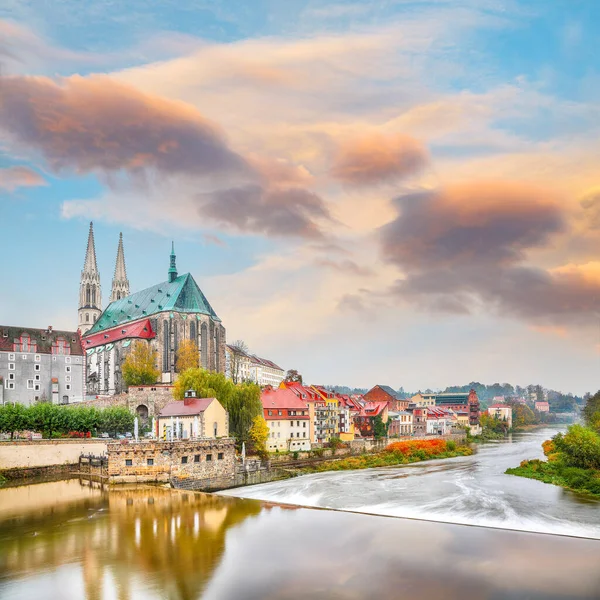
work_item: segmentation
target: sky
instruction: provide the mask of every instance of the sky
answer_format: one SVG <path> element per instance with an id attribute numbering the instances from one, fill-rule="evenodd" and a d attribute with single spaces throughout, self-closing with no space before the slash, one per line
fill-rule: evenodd
<path id="1" fill-rule="evenodd" d="M 191 272 L 225 325 L 229 341 L 243 339 L 253 352 L 301 372 L 310 383 L 435 389 L 474 381 L 540 385 L 580 394 L 600 388 L 600 60 L 597 49 L 600 3 L 590 0 L 383 0 L 367 2 L 300 0 L 131 0 L 126 3 L 74 0 L 6 0 L 0 9 L 0 206 L 2 211 L 0 323 L 74 329 L 77 323 L 78 288 L 89 224 L 93 220 L 104 305 L 108 299 L 120 231 L 132 292 L 165 280 L 174 239 L 179 273 Z"/>

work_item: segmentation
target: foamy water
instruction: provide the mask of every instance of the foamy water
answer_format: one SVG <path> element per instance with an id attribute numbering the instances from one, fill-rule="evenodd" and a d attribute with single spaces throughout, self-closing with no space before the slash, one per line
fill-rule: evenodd
<path id="1" fill-rule="evenodd" d="M 282 503 L 408 518 L 600 539 L 600 503 L 566 491 L 559 487 L 536 481 L 503 474 L 507 468 L 517 466 L 522 459 L 543 458 L 541 443 L 556 433 L 553 428 L 515 435 L 510 441 L 482 445 L 474 456 L 423 463 L 409 466 L 314 474 L 278 482 L 230 490 L 222 494 Z"/>

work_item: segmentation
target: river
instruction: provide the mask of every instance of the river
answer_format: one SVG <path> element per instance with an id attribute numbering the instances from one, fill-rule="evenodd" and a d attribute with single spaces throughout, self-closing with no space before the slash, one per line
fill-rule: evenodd
<path id="1" fill-rule="evenodd" d="M 474 457 L 407 467 L 367 471 L 321 474 L 214 495 L 186 492 L 151 486 L 118 486 L 111 488 L 75 479 L 0 488 L 0 599 L 9 600 L 207 599 L 212 600 L 297 598 L 465 600 L 516 600 L 596 599 L 600 597 L 600 541 L 570 535 L 598 537 L 600 505 L 544 484 L 502 475 L 503 469 L 538 454 L 537 446 L 550 432 L 539 431 L 514 438 L 511 443 L 484 445 Z M 282 501 L 359 511 L 509 527 L 559 531 L 570 536 L 539 534 L 293 506 Z M 231 497 L 234 493 L 254 496 L 262 500 Z"/>
<path id="2" fill-rule="evenodd" d="M 475 455 L 415 464 L 410 466 L 322 473 L 258 486 L 234 489 L 224 494 L 270 501 L 382 515 L 546 533 L 586 537 L 600 539 L 600 503 L 551 485 L 505 474 L 506 468 L 518 466 L 522 459 L 544 458 L 540 443 L 558 433 L 556 429 L 543 429 L 525 433 L 513 434 L 507 441 L 489 442 L 479 446 Z"/>

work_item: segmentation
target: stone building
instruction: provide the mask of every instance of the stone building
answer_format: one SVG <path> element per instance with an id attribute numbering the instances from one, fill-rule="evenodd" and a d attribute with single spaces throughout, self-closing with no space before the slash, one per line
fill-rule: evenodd
<path id="1" fill-rule="evenodd" d="M 179 347 L 183 340 L 192 340 L 198 345 L 199 363 L 203 368 L 219 372 L 225 372 L 226 331 L 220 320 L 190 273 L 178 276 L 174 248 L 171 253 L 168 280 L 127 296 L 129 286 L 126 277 L 124 256 L 121 237 L 119 244 L 112 295 L 113 300 L 95 321 L 83 337 L 83 345 L 87 359 L 87 393 L 95 395 L 112 395 L 121 393 L 126 389 L 121 372 L 122 364 L 135 343 L 139 341 L 149 345 L 156 353 L 160 383 L 173 383 L 176 378 L 176 364 Z"/>
<path id="2" fill-rule="evenodd" d="M 380 385 L 378 384 L 366 393 L 364 395 L 364 399 L 369 402 L 380 402 L 384 401 L 388 403 L 388 409 L 394 411 L 402 411 L 407 409 L 409 404 L 408 400 L 403 398 L 400 394 L 387 385 Z"/>
<path id="3" fill-rule="evenodd" d="M 13 402 L 29 405 L 38 400 L 48 400 L 56 404 L 65 404 L 82 401 L 84 394 L 84 354 L 78 332 L 54 330 L 51 326 L 46 329 L 23 328 L 8 326 L 0 326 L 1 335 L 0 340 L 0 403 Z"/>
<path id="4" fill-rule="evenodd" d="M 247 381 L 252 381 L 263 387 L 269 386 L 276 387 L 285 379 L 285 371 L 279 366 L 272 361 L 247 352 L 238 346 L 230 345 L 226 345 L 226 375 L 236 383 Z"/>

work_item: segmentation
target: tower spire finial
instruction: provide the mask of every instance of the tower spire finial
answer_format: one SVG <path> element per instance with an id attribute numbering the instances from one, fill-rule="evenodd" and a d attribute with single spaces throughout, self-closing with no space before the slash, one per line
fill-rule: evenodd
<path id="1" fill-rule="evenodd" d="M 129 295 L 129 283 L 127 277 L 124 255 L 123 242 L 123 234 L 120 232 L 114 275 L 112 283 L 112 288 L 110 302 L 113 302 Z"/>
<path id="2" fill-rule="evenodd" d="M 168 279 L 169 283 L 174 281 L 178 275 L 176 265 L 176 257 L 174 249 L 174 241 L 172 241 L 172 248 L 170 258 L 170 266 L 168 272 Z"/>
<path id="3" fill-rule="evenodd" d="M 90 223 L 85 259 L 80 281 L 80 293 L 78 315 L 79 330 L 84 335 L 92 326 L 101 313 L 101 296 L 100 275 L 97 266 L 93 226 L 93 222 Z"/>

